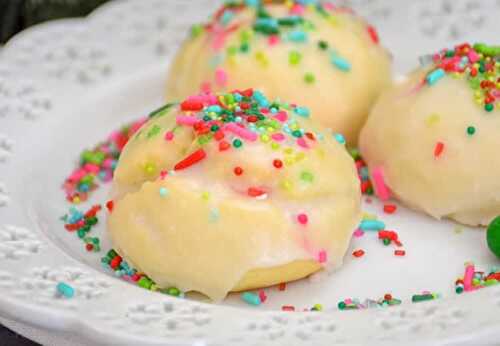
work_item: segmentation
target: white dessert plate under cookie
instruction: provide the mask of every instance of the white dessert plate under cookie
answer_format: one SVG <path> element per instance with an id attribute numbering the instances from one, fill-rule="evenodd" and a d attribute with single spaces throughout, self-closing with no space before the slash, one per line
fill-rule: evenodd
<path id="1" fill-rule="evenodd" d="M 500 335 L 500 285 L 456 295 L 454 282 L 464 272 L 464 262 L 473 260 L 478 271 L 500 263 L 487 249 L 484 230 L 461 227 L 447 221 L 437 221 L 399 206 L 395 215 L 384 214 L 381 202 L 364 203 L 365 211 L 377 214 L 390 229 L 397 230 L 406 252 L 404 257 L 394 256 L 394 247 L 386 247 L 371 233 L 353 239 L 343 267 L 332 275 L 319 275 L 288 285 L 284 292 L 275 287 L 265 289 L 268 299 L 259 307 L 247 305 L 236 295 L 230 295 L 221 305 L 190 299 L 182 299 L 148 291 L 121 280 L 101 267 L 100 259 L 110 245 L 102 221 L 94 231 L 102 240 L 102 253 L 88 253 L 74 234 L 66 231 L 60 218 L 69 208 L 61 185 L 74 166 L 81 151 L 103 140 L 112 131 L 161 105 L 169 61 L 191 24 L 204 19 L 220 1 L 213 0 L 134 0 L 111 2 L 87 18 L 57 21 L 35 27 L 20 34 L 0 50 L 0 316 L 3 323 L 43 343 L 82 345 L 104 344 L 151 345 L 349 345 L 353 344 L 414 345 L 497 345 Z M 383 42 L 394 54 L 396 73 L 404 73 L 416 65 L 418 56 L 464 41 L 482 41 L 495 43 L 499 32 L 500 0 L 432 0 L 424 1 L 343 0 L 377 27 Z M 387 293 L 403 301 L 399 306 L 340 312 L 336 305 L 345 298 L 378 299 Z M 410 297 L 423 291 L 439 293 L 441 297 L 430 302 L 412 303 Z M 57 294 L 56 286 L 61 280 L 75 288 L 75 297 L 67 298 Z M 82 208 L 106 201 L 107 187 L 103 185 Z M 355 249 L 363 249 L 366 253 L 361 259 L 350 255 Z M 324 311 L 302 311 L 320 303 Z M 296 312 L 281 311 L 283 305 L 294 305 Z"/>

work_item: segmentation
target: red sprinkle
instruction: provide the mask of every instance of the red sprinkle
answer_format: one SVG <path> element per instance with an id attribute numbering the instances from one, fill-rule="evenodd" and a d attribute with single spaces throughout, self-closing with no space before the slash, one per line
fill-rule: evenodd
<path id="1" fill-rule="evenodd" d="M 106 206 L 108 210 L 111 213 L 112 212 L 114 207 L 114 203 L 113 200 L 109 200 L 106 204 Z"/>
<path id="2" fill-rule="evenodd" d="M 391 294 L 385 294 L 384 296 L 384 300 L 391 301 L 393 298 Z"/>
<path id="3" fill-rule="evenodd" d="M 282 284 L 281 282 L 278 286 L 279 291 L 285 291 L 286 289 L 286 284 L 284 281 Z"/>
<path id="4" fill-rule="evenodd" d="M 284 163 L 280 160 L 278 159 L 274 159 L 276 160 L 273 160 L 273 166 L 278 169 L 282 168 L 283 164 Z"/>
<path id="5" fill-rule="evenodd" d="M 384 212 L 388 214 L 392 214 L 397 210 L 397 206 L 392 204 L 385 204 L 383 208 Z"/>
<path id="6" fill-rule="evenodd" d="M 121 264 L 122 260 L 122 259 L 119 255 L 115 257 L 110 261 L 110 265 L 112 269 L 114 269 L 119 268 L 117 267 Z"/>
<path id="7" fill-rule="evenodd" d="M 404 250 L 395 250 L 394 253 L 396 256 L 405 256 L 405 254 L 406 254 Z"/>
<path id="8" fill-rule="evenodd" d="M 398 241 L 398 235 L 396 232 L 389 230 L 383 230 L 378 232 L 378 238 L 381 239 L 389 239 L 393 241 Z"/>
<path id="9" fill-rule="evenodd" d="M 444 143 L 440 142 L 437 142 L 434 151 L 434 155 L 436 158 L 440 156 L 442 153 L 444 149 Z"/>
<path id="10" fill-rule="evenodd" d="M 240 167 L 238 166 L 234 168 L 234 174 L 237 176 L 239 176 L 243 174 L 243 169 Z"/>
<path id="11" fill-rule="evenodd" d="M 223 140 L 219 142 L 219 151 L 224 151 L 230 148 L 230 144 L 227 142 Z"/>
<path id="12" fill-rule="evenodd" d="M 295 307 L 290 305 L 286 305 L 282 306 L 282 311 L 295 311 Z"/>
<path id="13" fill-rule="evenodd" d="M 201 161 L 206 157 L 206 153 L 203 149 L 199 149 L 178 163 L 174 166 L 174 170 L 182 170 L 188 168 L 193 165 Z"/>
<path id="14" fill-rule="evenodd" d="M 364 256 L 365 253 L 364 250 L 360 249 L 358 250 L 357 250 L 352 253 L 354 257 L 358 257 L 357 258 Z"/>
<path id="15" fill-rule="evenodd" d="M 249 187 L 247 191 L 247 194 L 251 197 L 258 197 L 263 195 L 267 193 L 263 190 L 256 187 Z"/>
<path id="16" fill-rule="evenodd" d="M 91 243 L 87 244 L 86 243 L 85 249 L 86 247 L 86 250 L 90 252 L 90 250 L 91 252 L 94 248 L 93 244 L 89 244 Z"/>
<path id="17" fill-rule="evenodd" d="M 182 102 L 181 105 L 181 110 L 186 111 L 199 111 L 203 109 L 203 107 L 204 107 L 202 102 L 186 100 L 187 101 Z"/>
<path id="18" fill-rule="evenodd" d="M 264 303 L 267 299 L 267 295 L 266 295 L 264 290 L 260 290 L 259 293 L 259 297 L 262 303 Z"/>
<path id="19" fill-rule="evenodd" d="M 373 26 L 369 25 L 368 27 L 367 25 L 367 30 L 370 36 L 370 37 L 375 44 L 377 44 L 379 43 L 379 39 L 378 34 L 376 30 Z"/>

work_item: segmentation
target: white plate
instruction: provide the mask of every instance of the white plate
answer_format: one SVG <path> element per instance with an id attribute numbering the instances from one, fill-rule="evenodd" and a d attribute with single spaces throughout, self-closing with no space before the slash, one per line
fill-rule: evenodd
<path id="1" fill-rule="evenodd" d="M 27 324 L 47 334 L 60 331 L 58 343 L 90 344 L 195 345 L 281 345 L 402 344 L 496 344 L 500 333 L 500 288 L 494 287 L 456 296 L 453 281 L 463 274 L 463 263 L 470 260 L 485 270 L 498 261 L 486 250 L 484 231 L 466 228 L 457 234 L 453 223 L 435 221 L 400 207 L 395 215 L 384 215 L 381 203 L 365 204 L 365 210 L 376 213 L 392 228 L 399 232 L 407 253 L 404 258 L 394 257 L 393 248 L 384 247 L 371 233 L 353 240 L 351 249 L 363 248 L 367 255 L 357 260 L 348 253 L 343 269 L 332 275 L 291 284 L 283 293 L 274 288 L 267 289 L 268 301 L 258 308 L 245 305 L 234 295 L 220 305 L 179 299 L 146 291 L 115 278 L 100 267 L 98 254 L 88 254 L 74 235 L 65 231 L 59 218 L 69 207 L 60 186 L 74 165 L 81 150 L 105 138 L 110 131 L 160 105 L 168 62 L 190 24 L 205 18 L 218 0 L 159 0 L 154 1 L 117 1 L 103 7 L 86 19 L 64 20 L 41 25 L 20 34 L 0 51 L 0 315 L 20 325 Z M 415 1 L 353 0 L 348 2 L 378 27 L 383 41 L 393 51 L 397 73 L 415 67 L 417 56 L 466 40 L 494 41 L 499 32 L 500 0 Z M 381 298 L 387 292 L 404 301 L 399 307 L 340 312 L 336 306 L 344 297 Z M 424 290 L 441 293 L 443 298 L 428 303 L 411 304 L 411 296 Z M 55 287 L 58 281 L 66 281 L 76 288 L 76 296 L 70 300 L 57 296 Z M 290 304 L 301 310 L 317 303 L 324 305 L 325 312 L 281 312 L 280 306 Z M 103 187 L 90 201 L 104 203 L 106 191 Z M 104 240 L 103 249 L 109 247 L 101 226 L 97 231 Z"/>

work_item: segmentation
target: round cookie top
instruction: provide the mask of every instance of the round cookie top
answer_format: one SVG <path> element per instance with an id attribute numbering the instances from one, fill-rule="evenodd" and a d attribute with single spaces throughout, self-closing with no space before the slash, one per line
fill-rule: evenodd
<path id="1" fill-rule="evenodd" d="M 425 66 L 429 64 L 432 66 L 430 70 L 422 81 L 422 86 L 426 85 L 431 86 L 435 84 L 442 78 L 448 75 L 454 78 L 460 78 L 468 83 L 472 91 L 475 102 L 487 112 L 492 112 L 495 108 L 500 110 L 500 46 L 492 46 L 482 43 L 477 43 L 472 45 L 468 43 L 464 43 L 451 49 L 445 49 L 433 55 L 424 56 L 420 60 L 421 64 Z M 472 127 L 468 132 L 473 132 Z"/>
<path id="2" fill-rule="evenodd" d="M 316 33 L 323 33 L 318 26 L 325 24 L 335 27 L 346 26 L 355 32 L 365 30 L 359 35 L 367 35 L 375 45 L 379 45 L 379 38 L 376 29 L 355 15 L 351 9 L 335 6 L 328 1 L 314 0 L 229 0 L 213 15 L 208 23 L 195 25 L 191 28 L 191 38 L 196 38 L 203 34 L 207 34 L 210 39 L 212 49 L 217 53 L 210 62 L 215 68 L 225 62 L 232 63 L 237 55 L 254 53 L 254 57 L 263 68 L 269 64 L 269 59 L 266 50 L 285 43 L 295 46 L 297 50 L 292 50 L 283 64 L 288 64 L 292 67 L 300 63 L 304 55 L 310 52 L 309 45 L 314 45 L 324 53 L 325 59 L 330 60 L 333 69 L 344 72 L 348 72 L 352 69 L 351 62 L 330 46 L 326 39 L 318 38 Z M 229 77 L 224 69 L 218 68 L 215 80 L 217 87 L 224 87 Z M 313 84 L 319 76 L 307 72 L 303 77 L 304 84 Z M 344 16 L 357 19 L 363 25 L 359 27 L 346 21 Z M 210 83 L 206 82 L 201 88 L 206 91 L 211 89 Z M 257 39 L 267 41 L 267 45 L 256 44 Z M 238 38 L 234 37 L 234 33 L 238 33 Z"/>
<path id="3" fill-rule="evenodd" d="M 344 147 L 345 140 L 341 134 L 327 133 L 313 122 L 308 108 L 278 100 L 272 101 L 259 91 L 248 89 L 228 93 L 199 95 L 190 97 L 181 103 L 169 104 L 150 114 L 150 120 L 136 134 L 124 149 L 114 177 L 115 186 L 120 185 L 119 195 L 138 189 L 143 182 L 178 174 L 196 174 L 198 179 L 206 179 L 207 183 L 219 181 L 229 182 L 232 188 L 253 198 L 265 198 L 273 191 L 273 195 L 291 199 L 306 199 L 324 196 L 343 190 L 343 186 L 356 186 L 355 175 L 350 176 L 352 161 Z M 340 179 L 344 174 L 353 181 L 346 182 Z"/>

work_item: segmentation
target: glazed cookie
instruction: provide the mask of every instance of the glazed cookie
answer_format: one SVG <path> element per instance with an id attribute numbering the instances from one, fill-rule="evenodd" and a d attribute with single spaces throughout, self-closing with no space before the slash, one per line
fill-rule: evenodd
<path id="1" fill-rule="evenodd" d="M 113 183 L 114 207 L 107 223 L 114 247 L 129 262 L 156 282 L 159 287 L 175 286 L 184 291 L 198 291 L 215 300 L 223 299 L 228 292 L 262 287 L 302 278 L 327 266 L 334 268 L 340 266 L 353 231 L 360 219 L 360 187 L 355 167 L 340 138 L 318 126 L 311 120 L 309 109 L 280 101 L 272 101 L 258 91 L 246 90 L 217 95 L 211 94 L 191 97 L 179 104 L 168 105 L 151 115 L 150 119 L 125 147 L 116 169 Z"/>
<path id="2" fill-rule="evenodd" d="M 347 9 L 334 7 L 330 2 L 311 1 L 229 1 L 216 12 L 208 24 L 194 26 L 190 37 L 180 50 L 170 70 L 166 96 L 171 100 L 181 99 L 199 91 L 226 91 L 251 85 L 264 92 L 271 97 L 280 97 L 293 100 L 310 108 L 317 120 L 323 125 L 345 135 L 349 144 L 356 144 L 359 132 L 365 121 L 371 107 L 382 90 L 390 84 L 391 59 L 386 50 L 380 46 L 378 36 L 374 28 Z"/>
<path id="3" fill-rule="evenodd" d="M 383 198 L 387 197 L 389 190 L 399 199 L 409 206 L 422 211 L 436 218 L 450 218 L 469 225 L 487 225 L 500 211 L 500 158 L 498 151 L 500 144 L 500 48 L 481 44 L 464 44 L 451 49 L 442 51 L 435 55 L 422 58 L 423 66 L 415 71 L 403 82 L 383 94 L 373 110 L 361 134 L 360 149 L 369 167 L 378 192 Z"/>

